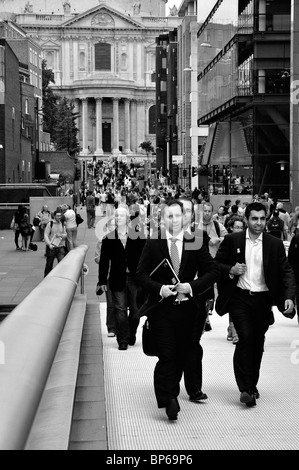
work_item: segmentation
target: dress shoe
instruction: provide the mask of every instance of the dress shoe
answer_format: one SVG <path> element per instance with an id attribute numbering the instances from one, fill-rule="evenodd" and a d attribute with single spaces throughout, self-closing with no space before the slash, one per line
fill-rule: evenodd
<path id="1" fill-rule="evenodd" d="M 245 406 L 251 407 L 256 405 L 256 400 L 254 395 L 249 392 L 245 391 L 243 392 L 241 392 L 240 400 L 242 404 L 243 403 L 247 405 Z"/>
<path id="2" fill-rule="evenodd" d="M 119 349 L 120 350 L 124 350 L 122 351 L 127 350 L 128 346 L 126 343 L 120 343 L 119 346 L 118 350 Z"/>
<path id="3" fill-rule="evenodd" d="M 169 420 L 177 420 L 177 416 L 180 409 L 178 402 L 179 401 L 175 398 L 171 399 L 166 407 L 166 413 L 168 417 Z"/>
<path id="4" fill-rule="evenodd" d="M 259 399 L 260 398 L 260 394 L 257 388 L 254 388 L 253 393 L 253 395 L 255 399 Z"/>
<path id="5" fill-rule="evenodd" d="M 135 335 L 131 337 L 130 337 L 128 341 L 128 344 L 131 346 L 135 345 L 136 341 L 136 337 Z"/>
<path id="6" fill-rule="evenodd" d="M 200 390 L 197 390 L 196 392 L 190 395 L 189 399 L 193 402 L 199 402 L 208 398 L 208 396 Z"/>

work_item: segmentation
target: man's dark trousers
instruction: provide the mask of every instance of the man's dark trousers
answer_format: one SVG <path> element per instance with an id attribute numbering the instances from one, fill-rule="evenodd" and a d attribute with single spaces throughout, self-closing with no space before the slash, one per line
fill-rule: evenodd
<path id="1" fill-rule="evenodd" d="M 190 301 L 184 301 L 179 304 L 174 304 L 171 309 L 159 313 L 159 318 L 153 314 L 150 318 L 150 325 L 157 340 L 159 347 L 159 360 L 156 365 L 154 373 L 154 385 L 157 402 L 159 408 L 167 407 L 170 397 L 178 397 L 180 390 L 180 383 L 183 373 L 186 391 L 189 395 L 202 388 L 202 363 L 203 351 L 199 341 L 204 327 L 206 316 L 204 311 L 201 313 L 190 308 Z"/>
<path id="2" fill-rule="evenodd" d="M 238 344 L 236 342 L 233 362 L 236 381 L 240 392 L 245 391 L 254 391 L 258 382 L 260 367 L 264 350 L 265 334 L 269 327 L 269 322 L 271 314 L 272 299 L 268 292 L 259 293 L 252 295 L 247 291 L 237 288 L 234 297 L 230 300 L 229 309 L 231 316 L 239 338 Z"/>

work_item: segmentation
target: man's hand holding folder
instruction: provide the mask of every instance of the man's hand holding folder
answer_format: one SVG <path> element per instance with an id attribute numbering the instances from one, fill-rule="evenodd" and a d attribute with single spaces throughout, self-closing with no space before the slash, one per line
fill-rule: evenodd
<path id="1" fill-rule="evenodd" d="M 160 302 L 165 298 L 172 296 L 176 296 L 178 293 L 187 295 L 188 294 L 192 295 L 192 291 L 189 283 L 181 283 L 172 266 L 168 259 L 164 258 L 162 262 L 151 272 L 150 277 L 155 280 L 159 280 L 160 276 L 165 280 L 167 278 L 167 284 L 163 284 L 160 292 L 161 298 Z"/>
<path id="2" fill-rule="evenodd" d="M 175 296 L 178 294 L 175 290 L 176 286 L 178 285 L 180 281 L 173 268 L 171 264 L 167 258 L 164 258 L 160 264 L 150 273 L 150 277 L 155 280 L 159 281 L 161 279 L 166 280 L 167 284 L 163 284 L 161 289 L 160 294 L 162 298 L 161 300 L 170 296 Z"/>

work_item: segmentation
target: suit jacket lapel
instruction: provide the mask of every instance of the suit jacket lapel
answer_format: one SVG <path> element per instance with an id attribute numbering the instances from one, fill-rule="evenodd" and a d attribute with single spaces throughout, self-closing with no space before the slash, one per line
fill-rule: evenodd
<path id="1" fill-rule="evenodd" d="M 182 255 L 179 272 L 178 278 L 183 271 L 187 264 L 189 252 L 190 251 L 186 249 L 186 242 L 190 242 L 189 243 L 191 242 L 187 240 L 186 239 L 184 236 L 183 242 L 183 246 Z"/>
<path id="2" fill-rule="evenodd" d="M 160 236 L 160 246 L 163 256 L 163 258 L 166 258 L 171 262 L 170 254 L 169 253 L 167 241 L 166 234 L 164 231 L 161 231 Z"/>
<path id="3" fill-rule="evenodd" d="M 246 239 L 246 231 L 245 231 L 241 233 L 240 232 L 240 236 L 235 238 L 237 239 L 235 241 L 236 247 L 235 245 L 236 253 L 236 259 L 238 263 L 245 263 L 245 259 Z"/>

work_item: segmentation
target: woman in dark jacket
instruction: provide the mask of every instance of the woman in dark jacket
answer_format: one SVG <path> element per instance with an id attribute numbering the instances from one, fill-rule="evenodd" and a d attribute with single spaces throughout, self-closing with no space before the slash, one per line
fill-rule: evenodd
<path id="1" fill-rule="evenodd" d="M 25 206 L 21 205 L 19 205 L 17 210 L 14 215 L 15 221 L 15 242 L 16 250 L 21 250 L 21 247 L 19 247 L 19 242 L 18 242 L 20 234 L 21 234 L 20 229 L 20 225 L 21 221 L 24 217 L 24 215 L 28 213 L 27 209 Z"/>

